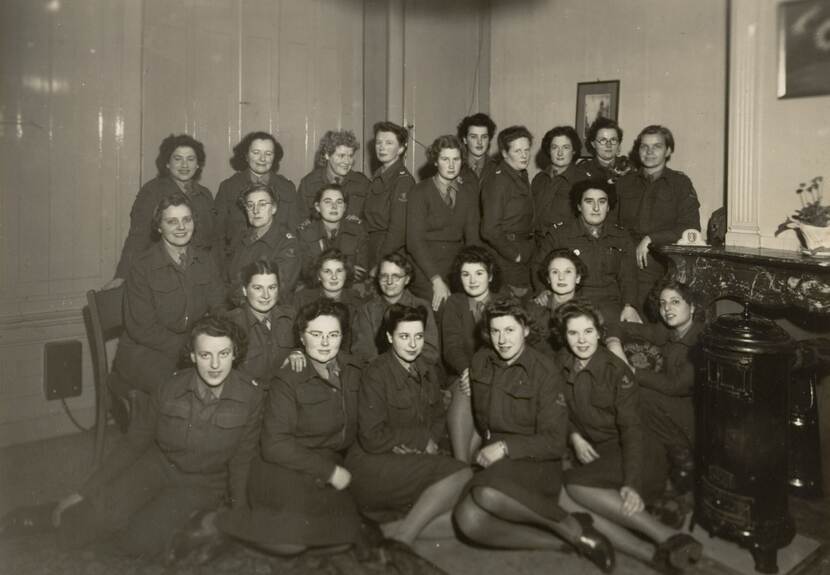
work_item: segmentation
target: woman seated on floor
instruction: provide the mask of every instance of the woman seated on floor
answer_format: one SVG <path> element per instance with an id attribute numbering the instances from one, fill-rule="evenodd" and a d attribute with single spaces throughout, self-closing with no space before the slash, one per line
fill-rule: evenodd
<path id="1" fill-rule="evenodd" d="M 261 422 L 263 392 L 257 384 L 232 368 L 234 361 L 245 354 L 245 335 L 235 324 L 226 318 L 206 317 L 196 323 L 189 333 L 189 356 L 195 366 L 178 372 L 161 385 L 156 386 L 147 407 L 134 419 L 122 444 L 114 450 L 79 490 L 55 503 L 11 512 L 2 522 L 4 534 L 34 532 L 57 527 L 59 544 L 65 548 L 79 548 L 95 542 L 104 542 L 116 551 L 130 556 L 157 557 L 165 551 L 176 533 L 183 527 L 194 512 L 215 509 L 225 502 L 234 508 L 247 506 L 247 488 L 250 463 L 256 452 Z"/>
<path id="2" fill-rule="evenodd" d="M 157 241 L 131 262 L 125 285 L 123 317 L 125 330 L 120 338 L 113 366 L 119 381 L 124 382 L 126 389 L 120 391 L 138 390 L 148 394 L 168 379 L 182 359 L 181 353 L 193 324 L 207 313 L 220 307 L 224 299 L 224 289 L 215 260 L 208 251 L 191 244 L 196 226 L 190 200 L 183 193 L 175 192 L 159 200 L 153 215 L 153 228 L 157 234 Z"/>
<path id="3" fill-rule="evenodd" d="M 660 349 L 661 365 L 653 369 L 644 366 L 635 368 L 635 377 L 640 389 L 640 401 L 644 423 L 666 448 L 670 463 L 672 484 L 676 492 L 682 495 L 692 488 L 694 432 L 694 415 L 693 392 L 695 373 L 694 359 L 698 350 L 697 343 L 704 326 L 703 317 L 696 317 L 693 295 L 686 285 L 675 280 L 665 280 L 658 283 L 649 296 L 658 309 L 661 323 L 645 324 L 622 323 L 615 327 L 622 333 L 623 340 L 639 339 L 648 341 Z"/>
<path id="4" fill-rule="evenodd" d="M 604 329 L 596 307 L 584 300 L 573 300 L 557 309 L 556 332 L 565 344 L 559 355 L 566 383 L 565 392 L 570 419 L 570 439 L 578 462 L 565 472 L 566 493 L 561 500 L 563 507 L 572 511 L 590 511 L 597 529 L 607 536 L 618 550 L 635 557 L 666 573 L 679 572 L 696 564 L 702 553 L 702 545 L 689 535 L 664 525 L 645 510 L 645 502 L 662 494 L 666 481 L 665 457 L 658 442 L 641 426 L 638 385 L 630 368 L 600 344 Z"/>
<path id="5" fill-rule="evenodd" d="M 446 421 L 441 391 L 435 367 L 422 357 L 427 316 L 426 308 L 392 304 L 384 314 L 385 334 L 391 347 L 364 370 L 359 395 L 359 441 L 350 452 L 346 462 L 354 477 L 352 490 L 362 512 L 375 519 L 382 517 L 388 520 L 380 526 L 387 537 L 411 545 L 417 537 L 434 538 L 453 538 L 453 531 L 450 513 L 461 491 L 472 474 L 467 464 L 439 452 L 439 445 L 446 436 Z"/>
<path id="6" fill-rule="evenodd" d="M 486 343 L 481 328 L 481 322 L 484 306 L 497 295 L 500 285 L 500 272 L 491 253 L 486 248 L 479 246 L 467 246 L 460 251 L 454 261 L 450 278 L 455 292 L 449 298 L 444 306 L 441 321 L 441 332 L 443 359 L 454 381 L 451 387 L 452 397 L 448 412 L 448 425 L 454 456 L 461 461 L 469 463 L 481 440 L 475 432 L 473 421 L 469 377 L 469 368 L 474 353 Z"/>
<path id="7" fill-rule="evenodd" d="M 241 300 L 240 305 L 228 313 L 228 317 L 241 327 L 248 337 L 248 352 L 237 368 L 266 386 L 295 347 L 293 328 L 295 313 L 294 307 L 280 303 L 279 275 L 277 264 L 266 260 L 258 260 L 245 266 L 240 273 L 241 285 L 237 294 L 237 299 Z"/>
<path id="8" fill-rule="evenodd" d="M 360 540 L 360 518 L 349 487 L 352 482 L 352 474 L 344 462 L 346 452 L 355 440 L 357 432 L 357 399 L 360 382 L 360 366 L 339 349 L 348 327 L 348 311 L 343 304 L 324 298 L 299 309 L 295 324 L 295 333 L 308 360 L 298 373 L 289 365 L 280 369 L 271 383 L 260 440 L 262 458 L 254 460 L 249 487 L 250 507 L 235 509 L 219 517 L 219 525 L 223 532 L 267 552 L 279 555 L 294 555 L 311 548 L 344 549 Z"/>
<path id="9" fill-rule="evenodd" d="M 609 572 L 614 568 L 614 551 L 607 539 L 593 528 L 590 515 L 583 513 L 568 514 L 558 503 L 561 488 L 562 466 L 568 424 L 563 382 L 559 366 L 554 361 L 526 344 L 530 332 L 528 316 L 517 299 L 507 298 L 488 303 L 484 311 L 484 321 L 489 331 L 490 345 L 474 354 L 470 370 L 475 425 L 484 444 L 474 459 L 482 469 L 474 475 L 454 513 L 457 526 L 466 537 L 477 543 L 498 548 L 523 549 L 560 549 L 563 538 L 604 571 Z"/>

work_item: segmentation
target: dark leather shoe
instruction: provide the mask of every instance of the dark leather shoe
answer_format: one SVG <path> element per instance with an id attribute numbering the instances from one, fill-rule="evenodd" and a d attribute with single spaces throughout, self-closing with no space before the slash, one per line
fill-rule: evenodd
<path id="1" fill-rule="evenodd" d="M 231 545 L 230 539 L 221 532 L 216 524 L 217 510 L 204 510 L 195 513 L 188 522 L 171 540 L 165 560 L 168 565 L 188 566 L 193 565 L 203 565 L 224 553 Z"/>
<path id="2" fill-rule="evenodd" d="M 582 532 L 575 546 L 578 552 L 596 565 L 599 569 L 605 573 L 609 573 L 613 571 L 615 567 L 615 553 L 613 547 L 608 538 L 593 527 L 593 519 L 589 513 L 576 512 L 571 515 L 581 526 Z"/>
<path id="3" fill-rule="evenodd" d="M 679 533 L 672 536 L 668 539 L 657 546 L 653 559 L 653 564 L 665 573 L 679 573 L 686 569 L 691 567 L 698 562 L 702 554 L 702 544 L 691 536 L 685 533 Z"/>
<path id="4" fill-rule="evenodd" d="M 32 506 L 21 507 L 8 512 L 0 521 L 0 539 L 4 539 L 16 537 L 46 533 L 55 529 L 52 523 L 52 512 L 56 505 L 53 501 L 49 503 Z"/>

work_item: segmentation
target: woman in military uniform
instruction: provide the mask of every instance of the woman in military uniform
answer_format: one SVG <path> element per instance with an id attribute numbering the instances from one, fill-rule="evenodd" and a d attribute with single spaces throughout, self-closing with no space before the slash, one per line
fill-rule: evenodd
<path id="1" fill-rule="evenodd" d="M 94 542 L 108 542 L 118 552 L 132 556 L 157 557 L 165 551 L 177 531 L 183 528 L 194 512 L 212 510 L 225 503 L 236 509 L 246 507 L 250 462 L 256 453 L 260 430 L 263 394 L 258 384 L 233 369 L 233 361 L 245 355 L 245 336 L 236 325 L 224 318 L 208 317 L 195 323 L 189 333 L 188 346 L 189 356 L 195 367 L 180 371 L 155 388 L 147 407 L 134 419 L 121 445 L 114 450 L 78 491 L 65 497 L 56 504 L 17 510 L 3 520 L 3 533 L 11 533 L 14 524 L 18 533 L 34 532 L 54 526 L 58 528 L 58 543 L 67 548 L 79 548 Z"/>
<path id="2" fill-rule="evenodd" d="M 561 488 L 562 466 L 568 423 L 562 375 L 556 362 L 526 344 L 530 333 L 529 318 L 517 299 L 507 298 L 489 302 L 484 311 L 484 318 L 489 331 L 490 345 L 474 354 L 470 370 L 475 425 L 484 443 L 474 459 L 482 469 L 474 475 L 454 513 L 458 528 L 472 541 L 493 547 L 521 549 L 559 549 L 563 538 L 607 573 L 614 568 L 614 554 L 609 542 L 591 526 L 591 518 L 586 514 L 568 514 L 558 503 Z"/>
<path id="3" fill-rule="evenodd" d="M 239 272 L 248 264 L 258 260 L 273 260 L 279 267 L 279 286 L 286 293 L 291 293 L 296 285 L 301 269 L 301 260 L 295 235 L 279 222 L 276 216 L 278 212 L 278 203 L 270 186 L 257 184 L 244 191 L 239 200 L 247 213 L 250 227 L 239 239 L 232 251 L 226 277 L 227 285 L 232 286 L 239 281 Z"/>
<path id="4" fill-rule="evenodd" d="M 241 271 L 241 284 L 236 295 L 240 305 L 228 313 L 228 317 L 244 330 L 247 336 L 248 344 L 247 353 L 238 368 L 250 376 L 267 385 L 295 346 L 293 327 L 295 312 L 293 307 L 280 302 L 280 293 L 278 267 L 276 263 L 265 260 L 258 260 L 245 266 Z"/>
<path id="5" fill-rule="evenodd" d="M 180 192 L 176 192 L 161 199 L 154 210 L 152 226 L 158 237 L 157 241 L 132 261 L 125 285 L 123 317 L 125 329 L 120 339 L 113 366 L 119 380 L 128 388 L 150 393 L 175 371 L 191 328 L 204 314 L 220 307 L 224 299 L 224 290 L 215 261 L 207 250 L 194 246 L 192 242 L 196 227 L 189 197 Z"/>
<path id="6" fill-rule="evenodd" d="M 317 167 L 302 179 L 298 191 L 305 209 L 305 213 L 314 212 L 318 193 L 322 188 L 334 184 L 340 186 L 346 203 L 346 214 L 363 220 L 364 204 L 370 188 L 370 182 L 363 173 L 354 170 L 355 156 L 360 147 L 357 139 L 351 130 L 341 130 L 339 131 L 327 131 L 320 140 L 317 155 Z"/>
<path id="7" fill-rule="evenodd" d="M 590 510 L 598 529 L 607 535 L 617 549 L 654 565 L 663 571 L 682 570 L 696 563 L 702 552 L 702 545 L 689 535 L 662 524 L 645 510 L 645 502 L 662 494 L 666 479 L 665 457 L 659 446 L 641 425 L 638 385 L 630 368 L 601 345 L 604 330 L 602 320 L 595 307 L 585 300 L 573 300 L 557 309 L 556 332 L 564 344 L 559 356 L 566 382 L 565 390 L 571 426 L 570 439 L 578 463 L 565 473 L 567 497 L 561 501 L 566 508 Z M 645 540 L 628 531 L 637 531 Z"/>
<path id="8" fill-rule="evenodd" d="M 352 475 L 345 462 L 346 452 L 355 440 L 357 432 L 357 397 L 360 384 L 360 366 L 340 350 L 342 340 L 348 329 L 348 313 L 344 305 L 327 299 L 320 299 L 297 311 L 295 333 L 308 360 L 298 373 L 288 366 L 279 370 L 272 381 L 265 412 L 260 443 L 262 458 L 254 461 L 249 488 L 250 507 L 232 511 L 220 517 L 219 526 L 227 534 L 272 553 L 292 556 L 310 548 L 340 548 L 357 542 L 360 535 L 360 518 L 350 490 Z"/>
<path id="9" fill-rule="evenodd" d="M 427 310 L 394 304 L 384 314 L 385 335 L 391 348 L 372 362 L 364 371 L 359 394 L 359 442 L 350 453 L 346 463 L 354 475 L 353 492 L 362 512 L 383 522 L 381 527 L 387 537 L 411 544 L 420 536 L 431 538 L 453 537 L 450 513 L 462 489 L 472 475 L 468 465 L 438 451 L 446 433 L 446 421 L 440 386 L 434 365 L 427 363 L 422 357 Z"/>
<path id="10" fill-rule="evenodd" d="M 366 279 L 369 266 L 368 261 L 368 235 L 364 222 L 355 216 L 347 217 L 352 199 L 347 195 L 341 184 L 326 184 L 317 191 L 313 197 L 313 206 L 310 218 L 298 226 L 297 235 L 301 257 L 306 265 L 316 263 L 318 257 L 322 252 L 334 248 L 345 254 L 354 273 L 354 282 L 361 283 Z"/>
<path id="11" fill-rule="evenodd" d="M 240 197 L 244 191 L 256 185 L 263 185 L 269 187 L 277 208 L 278 220 L 283 227 L 292 230 L 306 217 L 306 213 L 299 199 L 295 185 L 292 181 L 277 173 L 283 156 L 283 148 L 271 134 L 263 131 L 247 133 L 233 149 L 233 156 L 230 162 L 236 173 L 220 183 L 215 203 L 218 241 L 223 258 L 222 265 L 226 265 L 233 254 L 234 249 L 246 232 L 249 221 L 244 202 L 240 202 Z"/>
<path id="12" fill-rule="evenodd" d="M 403 160 L 408 145 L 409 133 L 407 129 L 392 122 L 383 121 L 375 124 L 373 129 L 376 157 L 382 166 L 373 174 L 370 192 L 364 205 L 364 213 L 367 230 L 369 234 L 369 264 L 373 276 L 382 256 L 400 250 L 406 245 L 406 217 L 408 194 L 416 182 L 406 168 Z"/>
<path id="13" fill-rule="evenodd" d="M 586 178 L 585 173 L 577 166 L 575 161 L 580 152 L 582 143 L 576 131 L 571 126 L 557 126 L 548 131 L 543 137 L 539 152 L 542 170 L 534 177 L 531 185 L 535 214 L 535 227 L 537 239 L 541 239 L 552 224 L 564 222 L 573 218 L 573 213 L 570 207 L 570 190 L 574 184 Z"/>

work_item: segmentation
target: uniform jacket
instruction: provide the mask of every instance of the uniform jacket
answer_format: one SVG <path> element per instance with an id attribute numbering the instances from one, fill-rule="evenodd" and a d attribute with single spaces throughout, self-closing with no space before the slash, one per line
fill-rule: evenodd
<path id="1" fill-rule="evenodd" d="M 227 316 L 244 330 L 248 338 L 248 345 L 247 352 L 238 369 L 263 384 L 267 384 L 281 366 L 292 350 L 296 348 L 293 328 L 294 324 L 295 311 L 291 306 L 283 305 L 277 305 L 269 312 L 268 317 L 271 324 L 270 329 L 254 315 L 249 306 L 246 304 L 229 312 Z"/>
<path id="2" fill-rule="evenodd" d="M 275 220 L 267 231 L 259 238 L 255 238 L 252 228 L 242 236 L 232 253 L 227 272 L 226 280 L 231 287 L 237 282 L 239 273 L 247 264 L 263 259 L 277 262 L 279 270 L 279 290 L 288 295 L 294 288 L 298 280 L 302 265 L 296 237 L 293 233 L 289 232 Z"/>
<path id="3" fill-rule="evenodd" d="M 516 459 L 554 460 L 561 458 L 566 448 L 566 435 L 568 423 L 567 409 L 563 393 L 563 382 L 560 370 L 555 361 L 530 347 L 526 347 L 518 358 L 510 365 L 506 364 L 492 348 L 480 349 L 473 357 L 470 372 L 474 418 L 476 426 L 486 444 L 502 440 L 507 444 L 509 458 Z"/>
<path id="4" fill-rule="evenodd" d="M 699 202 L 694 188 L 689 178 L 681 172 L 665 167 L 661 173 L 652 183 L 643 171 L 632 172 L 621 178 L 616 182 L 619 201 L 617 211 L 620 225 L 630 233 L 634 242 L 638 243 L 647 234 L 656 246 L 671 244 L 678 240 L 685 229 L 700 229 Z"/>
<path id="5" fill-rule="evenodd" d="M 124 307 L 123 311 L 125 330 L 120 339 L 115 361 L 116 365 L 125 366 L 141 362 L 166 361 L 173 367 L 194 323 L 206 313 L 219 307 L 224 299 L 224 290 L 215 261 L 208 252 L 197 248 L 190 247 L 190 262 L 184 270 L 174 263 L 164 247 L 163 241 L 159 241 L 134 260 L 125 283 Z"/>
<path id="6" fill-rule="evenodd" d="M 639 408 L 639 389 L 630 368 L 605 348 L 600 347 L 584 368 L 577 373 L 574 368 L 576 358 L 566 350 L 561 350 L 559 355 L 566 381 L 565 391 L 572 429 L 579 432 L 586 440 L 593 444 L 609 441 L 621 442 L 623 455 L 623 472 L 625 484 L 637 491 L 642 490 L 643 436 Z"/>
<path id="7" fill-rule="evenodd" d="M 407 250 L 427 280 L 437 275 L 442 276 L 449 272 L 452 261 L 446 265 L 436 261 L 434 244 L 439 242 L 456 244 L 460 246 L 480 243 L 478 231 L 479 222 L 478 213 L 478 194 L 474 183 L 463 180 L 458 183 L 454 207 L 450 208 L 443 199 L 432 177 L 420 182 L 409 192 L 406 219 L 406 246 Z"/>
<path id="8" fill-rule="evenodd" d="M 605 167 L 594 157 L 578 163 L 578 167 L 585 172 L 587 179 L 597 179 L 614 182 L 631 171 L 631 164 L 625 156 L 618 156 L 614 161 L 612 167 Z"/>
<path id="9" fill-rule="evenodd" d="M 364 370 L 359 395 L 359 438 L 361 447 L 368 453 L 388 453 L 396 446 L 402 445 L 423 451 L 431 438 L 437 445 L 443 436 L 446 426 L 441 390 L 433 366 L 420 357 L 411 366 L 408 372 L 390 349 L 377 358 Z"/>
<path id="10" fill-rule="evenodd" d="M 177 184 L 168 176 L 159 176 L 144 184 L 135 199 L 130 214 L 130 227 L 114 277 L 126 278 L 133 260 L 139 256 L 153 243 L 154 233 L 152 222 L 154 211 L 159 202 L 164 198 L 181 191 Z M 217 229 L 217 220 L 213 197 L 209 190 L 192 180 L 192 191 L 187 194 L 191 202 L 195 226 L 194 233 L 191 245 L 209 250 L 214 246 Z"/>
<path id="11" fill-rule="evenodd" d="M 485 160 L 480 174 L 475 173 L 477 172 L 470 166 L 466 158 L 463 164 L 460 175 L 463 178 L 467 181 L 476 183 L 479 194 L 485 180 L 491 176 L 498 169 L 499 159 L 494 156 L 488 156 Z"/>
<path id="12" fill-rule="evenodd" d="M 340 372 L 340 389 L 320 377 L 309 359 L 303 372 L 295 373 L 288 367 L 280 369 L 272 381 L 265 412 L 261 440 L 262 455 L 265 460 L 313 477 L 320 485 L 326 483 L 334 473 L 335 465 L 331 457 L 325 457 L 324 452 L 342 452 L 351 446 L 357 436 L 357 405 L 360 382 L 360 365 L 347 355 L 340 352 L 336 359 Z"/>
<path id="13" fill-rule="evenodd" d="M 253 185 L 250 171 L 246 170 L 236 173 L 221 183 L 216 198 L 217 228 L 218 241 L 227 262 L 233 254 L 233 250 L 238 244 L 248 228 L 248 222 L 246 210 L 239 202 L 241 193 Z M 272 189 L 277 200 L 277 212 L 275 222 L 293 231 L 307 216 L 299 199 L 294 183 L 280 174 L 270 173 L 268 186 Z"/>
<path id="14" fill-rule="evenodd" d="M 353 215 L 363 220 L 364 214 L 364 205 L 372 183 L 363 173 L 353 170 L 343 177 L 341 184 L 347 203 L 346 215 Z M 298 191 L 304 207 L 304 216 L 308 218 L 314 209 L 314 199 L 319 190 L 330 183 L 327 177 L 327 171 L 325 167 L 318 167 L 305 176 L 301 181 Z"/>
<path id="15" fill-rule="evenodd" d="M 369 361 L 384 351 L 388 346 L 387 338 L 383 330 L 383 315 L 389 305 L 380 294 L 374 294 L 359 307 L 353 322 L 353 328 L 351 353 L 365 361 Z M 427 311 L 427 324 L 425 328 L 425 343 L 422 355 L 427 361 L 434 364 L 440 360 L 440 346 L 438 330 L 431 306 L 428 302 L 414 296 L 406 289 L 398 303 L 412 307 L 423 306 Z"/>
<path id="16" fill-rule="evenodd" d="M 262 415 L 263 394 L 258 384 L 236 371 L 231 371 L 225 381 L 221 395 L 218 399 L 207 401 L 199 397 L 198 376 L 194 368 L 189 368 L 176 373 L 163 385 L 158 386 L 151 396 L 147 408 L 139 412 L 140 417 L 133 420 L 121 448 L 113 451 L 98 470 L 88 480 L 80 492 L 85 496 L 94 494 L 98 489 L 123 473 L 149 449 L 158 450 L 169 464 L 182 474 L 197 474 L 226 477 L 232 506 L 239 507 L 247 504 L 246 490 L 251 459 L 256 455 Z"/>
<path id="17" fill-rule="evenodd" d="M 574 219 L 569 197 L 572 186 L 576 183 L 586 179 L 586 175 L 580 167 L 572 164 L 561 174 L 554 174 L 552 168 L 537 173 L 532 182 L 531 186 L 536 219 L 535 228 L 538 240 L 542 238 L 552 224 L 567 221 Z"/>
<path id="18" fill-rule="evenodd" d="M 581 279 L 579 295 L 598 303 L 610 302 L 637 306 L 638 302 L 637 269 L 633 242 L 627 232 L 607 219 L 602 227 L 599 237 L 594 237 L 580 218 L 572 218 L 563 223 L 555 224 L 549 227 L 545 236 L 540 243 L 537 262 L 553 249 L 562 248 L 569 249 L 583 260 L 588 270 L 587 275 Z"/>
<path id="19" fill-rule="evenodd" d="M 521 254 L 523 263 L 527 264 L 533 252 L 534 211 L 532 194 L 526 174 L 521 174 L 512 168 L 505 162 L 501 162 L 498 169 L 484 181 L 481 194 L 482 219 L 480 229 L 481 237 L 502 257 L 512 262 Z"/>
<path id="20" fill-rule="evenodd" d="M 452 293 L 444 305 L 442 313 L 441 338 L 444 363 L 448 365 L 452 373 L 459 375 L 470 366 L 473 355 L 484 343 L 481 332 L 469 305 L 470 298 L 463 292 Z"/>
<path id="21" fill-rule="evenodd" d="M 310 219 L 303 222 L 297 227 L 297 234 L 300 252 L 303 262 L 307 265 L 311 265 L 324 250 L 331 248 L 339 249 L 349 260 L 352 265 L 361 267 L 368 270 L 368 234 L 363 220 L 356 221 L 344 218 L 340 222 L 338 231 L 333 239 L 329 239 L 322 221 L 318 219 Z"/>
<path id="22" fill-rule="evenodd" d="M 378 240 L 373 240 L 370 252 L 370 266 L 375 266 L 383 255 L 394 252 L 404 247 L 406 240 L 406 215 L 409 193 L 415 183 L 413 178 L 403 164 L 403 160 L 399 159 L 386 170 L 380 169 L 373 174 L 370 192 L 364 205 L 364 213 L 367 229 L 370 234 L 381 234 Z"/>

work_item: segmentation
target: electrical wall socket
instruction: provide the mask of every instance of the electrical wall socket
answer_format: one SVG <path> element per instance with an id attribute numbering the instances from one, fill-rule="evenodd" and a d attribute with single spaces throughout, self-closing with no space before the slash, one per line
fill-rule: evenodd
<path id="1" fill-rule="evenodd" d="M 80 396 L 82 391 L 82 343 L 77 340 L 67 340 L 65 341 L 47 342 L 44 346 L 44 388 L 47 401 L 61 398 Z"/>

